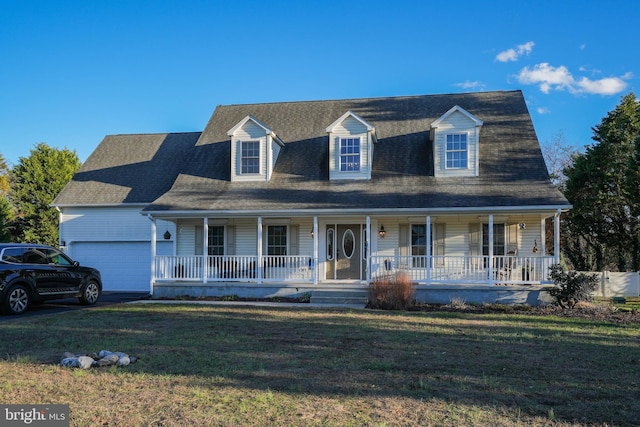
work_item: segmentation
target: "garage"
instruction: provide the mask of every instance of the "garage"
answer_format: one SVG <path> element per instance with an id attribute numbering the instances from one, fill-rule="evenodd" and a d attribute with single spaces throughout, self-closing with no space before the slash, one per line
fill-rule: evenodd
<path id="1" fill-rule="evenodd" d="M 150 292 L 151 256 L 150 242 L 75 242 L 70 244 L 67 252 L 71 258 L 78 261 L 82 264 L 96 268 L 101 272 L 104 291 L 119 291 Z M 171 254 L 171 242 L 158 242 L 158 254 Z"/>

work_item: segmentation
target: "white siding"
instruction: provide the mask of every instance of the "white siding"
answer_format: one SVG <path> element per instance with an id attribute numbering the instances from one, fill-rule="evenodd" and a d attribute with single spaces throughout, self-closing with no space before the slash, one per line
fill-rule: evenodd
<path id="1" fill-rule="evenodd" d="M 244 219 L 242 220 L 237 220 L 234 222 L 236 226 L 236 255 L 257 255 L 257 219 Z M 266 238 L 266 227 L 263 220 L 263 237 Z"/>
<path id="2" fill-rule="evenodd" d="M 184 225 L 179 225 L 178 230 L 178 237 L 176 247 L 176 254 L 179 256 L 190 256 L 195 254 L 195 243 L 196 225 L 191 225 L 186 224 Z M 200 225 L 200 230 L 202 230 L 203 225 Z"/>
<path id="3" fill-rule="evenodd" d="M 444 120 L 436 130 L 434 142 L 434 170 L 436 176 L 478 176 L 479 129 L 474 122 L 461 112 L 456 111 Z M 467 169 L 446 169 L 446 135 L 452 133 L 466 133 L 468 144 L 468 165 Z"/>
<path id="4" fill-rule="evenodd" d="M 141 214 L 141 207 L 122 207 L 102 207 L 62 208 L 60 216 L 60 237 L 68 244 L 77 241 L 150 241 L 151 223 L 149 219 Z M 157 240 L 164 240 L 163 234 L 168 230 L 174 240 L 176 233 L 173 223 L 161 220 L 156 220 Z"/>

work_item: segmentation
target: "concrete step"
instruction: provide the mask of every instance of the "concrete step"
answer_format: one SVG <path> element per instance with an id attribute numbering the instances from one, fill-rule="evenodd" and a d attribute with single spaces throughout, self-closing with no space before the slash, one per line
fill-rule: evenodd
<path id="1" fill-rule="evenodd" d="M 315 304 L 350 305 L 365 305 L 368 301 L 368 292 L 365 290 L 314 290 L 312 293 L 310 302 Z"/>

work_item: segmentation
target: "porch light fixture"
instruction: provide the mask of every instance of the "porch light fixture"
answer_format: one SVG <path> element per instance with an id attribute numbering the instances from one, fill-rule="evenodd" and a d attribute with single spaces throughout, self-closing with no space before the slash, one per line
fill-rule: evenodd
<path id="1" fill-rule="evenodd" d="M 519 229 L 521 230 L 525 230 L 526 228 L 526 224 L 524 223 L 520 223 L 519 225 Z"/>
<path id="2" fill-rule="evenodd" d="M 168 229 L 164 234 L 163 236 L 165 240 L 170 240 L 171 238 L 171 234 Z"/>
<path id="3" fill-rule="evenodd" d="M 537 238 L 534 242 L 534 246 L 532 250 L 533 253 L 537 253 L 538 252 L 537 243 Z"/>
<path id="4" fill-rule="evenodd" d="M 384 238 L 386 234 L 386 233 L 385 229 L 383 225 L 380 226 L 379 234 L 380 238 Z"/>
<path id="5" fill-rule="evenodd" d="M 310 231 L 310 235 L 313 239 L 314 235 L 314 231 L 313 227 Z"/>

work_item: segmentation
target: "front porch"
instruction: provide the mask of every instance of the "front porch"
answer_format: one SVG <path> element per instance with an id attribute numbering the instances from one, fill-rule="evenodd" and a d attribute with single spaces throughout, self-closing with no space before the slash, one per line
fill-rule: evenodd
<path id="1" fill-rule="evenodd" d="M 366 303 L 367 280 L 347 281 L 323 280 L 321 276 L 323 267 L 315 258 L 305 256 L 157 256 L 155 260 L 155 271 L 154 298 L 173 298 L 183 295 L 194 297 L 217 297 L 234 295 L 245 298 L 297 297 L 307 294 L 314 300 L 314 294 L 332 292 L 340 299 L 340 295 L 360 293 Z M 373 256 L 367 266 L 372 282 L 383 276 L 402 272 L 408 275 L 414 284 L 416 300 L 423 303 L 448 304 L 454 299 L 470 303 L 494 303 L 539 305 L 549 301 L 545 290 L 550 284 L 547 278 L 549 268 L 554 262 L 554 256 L 430 256 L 399 256 L 393 257 Z"/>
<path id="2" fill-rule="evenodd" d="M 550 284 L 548 277 L 549 268 L 556 261 L 553 256 L 510 256 L 401 256 L 372 256 L 366 268 L 372 273 L 365 276 L 371 279 L 360 281 L 363 286 L 379 277 L 403 271 L 417 285 L 532 285 Z M 320 278 L 316 266 L 322 266 L 315 257 L 304 256 L 195 256 L 155 256 L 155 279 L 157 283 L 169 281 L 175 282 L 224 283 L 244 283 L 251 284 L 274 283 L 313 284 L 339 282 Z"/>

